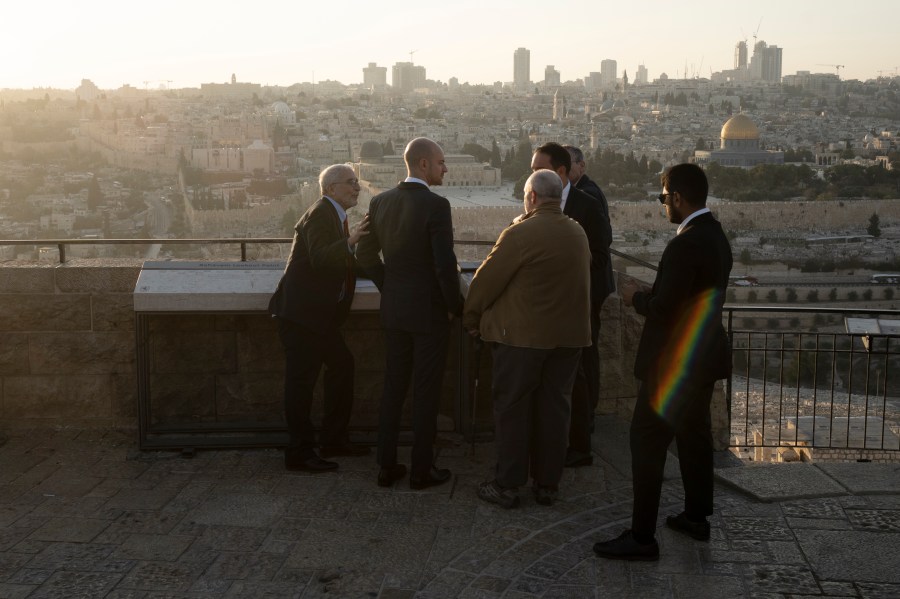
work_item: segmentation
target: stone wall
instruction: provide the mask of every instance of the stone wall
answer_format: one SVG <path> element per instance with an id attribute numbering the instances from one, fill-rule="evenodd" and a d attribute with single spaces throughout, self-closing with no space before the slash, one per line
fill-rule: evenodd
<path id="1" fill-rule="evenodd" d="M 141 268 L 137 261 L 107 260 L 80 260 L 61 265 L 0 266 L 0 429 L 54 427 L 137 428 L 137 397 L 135 328 L 132 293 Z M 268 423 L 282 423 L 283 356 L 272 319 L 262 315 L 152 315 L 149 320 L 150 391 L 152 423 L 159 425 L 246 421 Z M 636 385 L 630 370 L 642 322 L 614 296 L 607 299 L 602 312 L 601 349 L 602 400 L 597 412 L 627 417 L 632 411 Z M 375 431 L 382 386 L 383 344 L 377 314 L 353 314 L 347 325 L 347 340 L 356 357 L 356 400 L 352 426 L 361 430 Z M 455 422 L 462 409 L 457 391 L 459 355 L 453 346 L 449 354 L 441 412 L 441 429 L 448 430 L 468 424 Z M 490 351 L 484 351 L 481 359 L 476 423 L 481 431 L 490 429 Z M 471 401 L 470 389 L 461 398 L 463 402 Z M 316 401 L 317 415 L 322 401 Z"/>

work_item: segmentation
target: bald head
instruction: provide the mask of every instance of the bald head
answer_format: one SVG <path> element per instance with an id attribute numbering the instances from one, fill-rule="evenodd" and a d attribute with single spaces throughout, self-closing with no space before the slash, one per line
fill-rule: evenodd
<path id="1" fill-rule="evenodd" d="M 561 202 L 561 197 L 563 188 L 561 180 L 557 173 L 552 170 L 546 169 L 538 169 L 527 180 L 524 187 L 524 202 L 525 212 L 529 213 L 542 204 L 553 202 L 557 203 Z"/>
<path id="2" fill-rule="evenodd" d="M 440 185 L 447 170 L 443 151 L 436 142 L 428 138 L 420 137 L 409 142 L 404 151 L 404 160 L 406 164 L 409 176 L 423 180 L 429 185 Z"/>

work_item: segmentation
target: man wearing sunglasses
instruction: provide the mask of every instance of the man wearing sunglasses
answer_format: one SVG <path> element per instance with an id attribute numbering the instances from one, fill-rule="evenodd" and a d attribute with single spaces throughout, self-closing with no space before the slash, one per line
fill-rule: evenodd
<path id="1" fill-rule="evenodd" d="M 660 198 L 670 222 L 678 225 L 677 233 L 664 250 L 652 289 L 630 280 L 619 289 L 624 304 L 646 318 L 637 352 L 633 374 L 641 381 L 630 430 L 634 503 L 631 528 L 616 538 L 593 545 L 596 555 L 611 559 L 653 561 L 660 556 L 655 534 L 667 448 L 675 438 L 685 496 L 683 513 L 665 519 L 668 527 L 700 541 L 710 539 L 709 515 L 713 513 L 713 451 L 709 408 L 715 381 L 729 376 L 731 363 L 728 341 L 722 322 L 722 309 L 732 264 L 732 251 L 721 226 L 706 206 L 708 183 L 702 168 L 692 164 L 678 164 L 663 174 Z"/>

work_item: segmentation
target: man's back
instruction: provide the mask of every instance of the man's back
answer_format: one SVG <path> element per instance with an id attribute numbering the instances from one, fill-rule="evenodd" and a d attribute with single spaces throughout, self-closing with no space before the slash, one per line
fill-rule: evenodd
<path id="1" fill-rule="evenodd" d="M 415 332 L 429 332 L 434 318 L 447 319 L 448 312 L 461 313 L 461 302 L 456 258 L 452 246 L 452 224 L 449 202 L 420 183 L 405 182 L 373 198 L 369 207 L 370 233 L 360 241 L 357 256 L 360 264 L 382 292 L 381 316 L 384 327 Z M 383 265 L 378 256 L 379 250 L 383 256 Z"/>
<path id="2" fill-rule="evenodd" d="M 705 380 L 714 380 L 727 377 L 730 366 L 725 333 L 722 323 L 722 307 L 732 265 L 732 255 L 729 243 L 719 222 L 710 214 L 704 214 L 691 221 L 682 232 L 670 241 L 661 259 L 658 274 L 648 301 L 636 301 L 635 306 L 638 313 L 647 317 L 635 364 L 635 374 L 640 378 L 653 374 L 651 369 L 664 368 L 665 361 L 674 359 L 675 346 L 690 340 L 692 344 L 690 360 L 680 365 L 686 375 Z"/>

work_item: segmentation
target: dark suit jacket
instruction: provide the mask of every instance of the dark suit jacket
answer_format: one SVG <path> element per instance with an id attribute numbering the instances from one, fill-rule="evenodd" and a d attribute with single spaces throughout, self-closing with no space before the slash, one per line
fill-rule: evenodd
<path id="1" fill-rule="evenodd" d="M 355 275 L 349 292 L 338 302 L 346 279 L 348 268 L 353 269 L 354 263 L 341 222 L 335 209 L 328 199 L 322 197 L 303 214 L 296 225 L 291 251 L 284 273 L 269 304 L 269 312 L 275 316 L 292 321 L 315 331 L 324 331 L 327 327 L 340 325 L 348 314 L 355 288 Z"/>
<path id="2" fill-rule="evenodd" d="M 661 258 L 656 278 L 651 291 L 635 293 L 633 299 L 635 310 L 646 317 L 636 357 L 634 375 L 641 380 L 659 380 L 659 376 L 673 368 L 680 370 L 687 380 L 699 384 L 729 377 L 731 362 L 726 333 L 722 323 L 722 310 L 732 264 L 731 248 L 719 222 L 709 212 L 691 220 L 682 232 L 669 242 Z"/>
<path id="3" fill-rule="evenodd" d="M 608 293 L 605 289 L 605 273 L 609 259 L 609 247 L 611 243 L 611 231 L 608 219 L 604 219 L 599 204 L 595 199 L 571 185 L 563 213 L 579 223 L 586 233 L 592 258 L 590 270 L 591 278 L 591 302 L 602 301 Z"/>
<path id="4" fill-rule="evenodd" d="M 576 189 L 583 191 L 596 199 L 600 202 L 600 208 L 604 218 L 606 228 L 609 229 L 609 239 L 611 244 L 612 236 L 608 202 L 601 188 L 585 174 L 579 179 L 575 185 Z M 600 300 L 605 299 L 615 288 L 615 282 L 611 260 L 609 258 L 605 269 L 604 286 L 601 291 L 601 296 Z"/>
<path id="5" fill-rule="evenodd" d="M 453 250 L 453 233 L 450 206 L 448 200 L 432 192 L 423 184 L 402 182 L 395 188 L 382 193 L 372 199 L 369 209 L 369 235 L 362 237 L 357 250 L 358 263 L 381 291 L 381 320 L 385 328 L 420 333 L 432 332 L 431 322 L 447 322 L 447 313 L 461 315 L 462 309 L 457 260 Z"/>

